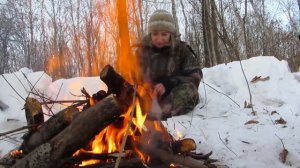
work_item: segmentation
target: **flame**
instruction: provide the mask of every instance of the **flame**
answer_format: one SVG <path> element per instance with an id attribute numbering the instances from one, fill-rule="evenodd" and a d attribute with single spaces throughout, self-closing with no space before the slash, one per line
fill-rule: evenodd
<path id="1" fill-rule="evenodd" d="M 153 131 L 157 131 L 162 132 L 162 139 L 169 139 L 168 132 L 160 121 L 147 121 L 146 119 L 152 103 L 152 96 L 150 90 L 150 84 L 142 81 L 142 79 L 137 58 L 131 48 L 131 44 L 137 42 L 138 39 L 136 31 L 129 30 L 129 24 L 127 8 L 127 0 L 117 0 L 116 6 L 117 14 L 116 19 L 118 22 L 119 29 L 117 44 L 117 54 L 118 56 L 116 64 L 116 69 L 124 79 L 133 85 L 138 85 L 136 90 L 138 95 L 135 100 L 135 110 L 133 105 L 121 116 L 119 121 L 112 124 L 105 128 L 96 136 L 92 142 L 92 150 L 89 152 L 98 153 L 111 153 L 120 151 L 121 145 L 128 126 L 130 121 L 131 120 L 134 127 L 130 129 L 128 133 L 132 138 L 134 143 L 151 143 L 151 137 L 150 133 Z M 138 149 L 137 147 L 133 145 L 135 151 L 144 162 L 149 162 L 151 158 Z M 139 25 L 139 19 L 133 20 L 135 21 L 130 20 L 133 24 L 131 25 Z M 131 112 L 135 112 L 135 116 L 131 119 L 130 116 Z M 81 151 L 77 151 L 74 155 L 78 155 Z M 142 135 L 135 135 L 137 132 Z M 88 165 L 88 162 L 83 163 Z"/>
<path id="2" fill-rule="evenodd" d="M 181 140 L 179 139 L 183 139 L 183 135 L 180 131 L 176 129 L 175 132 L 176 130 L 176 136 L 177 138 L 175 139 Z"/>
<path id="3" fill-rule="evenodd" d="M 51 55 L 49 59 L 47 65 L 49 75 L 50 74 L 55 74 L 60 70 L 59 63 L 59 56 L 52 54 L 54 55 Z"/>

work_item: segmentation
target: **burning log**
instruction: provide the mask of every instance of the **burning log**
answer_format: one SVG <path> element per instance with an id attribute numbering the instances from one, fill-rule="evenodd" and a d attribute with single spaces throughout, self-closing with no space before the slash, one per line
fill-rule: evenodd
<path id="1" fill-rule="evenodd" d="M 123 106 L 128 107 L 131 103 L 131 101 L 128 101 L 128 96 L 132 97 L 134 91 L 133 86 L 129 83 L 120 75 L 116 72 L 112 66 L 108 65 L 106 65 L 103 69 L 100 74 L 100 79 L 107 85 L 108 89 L 107 94 L 112 94 L 110 93 L 116 94 L 117 99 L 121 102 Z"/>
<path id="2" fill-rule="evenodd" d="M 128 159 L 126 158 L 122 159 L 118 167 L 119 168 L 150 168 L 146 166 L 139 158 L 135 157 L 135 158 Z M 115 166 L 115 162 L 112 162 L 108 163 L 102 163 L 86 166 L 83 167 L 85 168 L 114 168 Z"/>
<path id="3" fill-rule="evenodd" d="M 68 160 L 69 160 L 73 153 L 79 149 L 84 147 L 98 133 L 108 125 L 117 119 L 121 113 L 119 103 L 114 97 L 110 96 L 105 98 L 101 101 L 84 111 L 78 114 L 78 115 L 70 125 L 49 141 L 41 145 L 34 150 L 23 158 L 17 161 L 12 167 L 20 168 L 25 167 L 35 168 L 42 167 L 47 168 L 56 167 L 60 167 Z"/>
<path id="4" fill-rule="evenodd" d="M 202 160 L 197 160 L 191 157 L 183 155 L 174 154 L 171 152 L 161 149 L 154 147 L 149 147 L 142 144 L 138 144 L 139 148 L 144 152 L 149 155 L 160 161 L 166 166 L 163 167 L 167 167 L 171 165 L 171 164 L 179 166 L 187 167 L 192 168 L 208 168 L 208 166 L 206 166 L 204 161 Z"/>

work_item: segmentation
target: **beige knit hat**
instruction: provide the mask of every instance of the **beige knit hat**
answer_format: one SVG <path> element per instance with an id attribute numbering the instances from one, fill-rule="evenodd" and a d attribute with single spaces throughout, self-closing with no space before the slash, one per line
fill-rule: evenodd
<path id="1" fill-rule="evenodd" d="M 168 31 L 174 34 L 176 33 L 176 31 L 175 22 L 173 17 L 172 14 L 165 10 L 156 10 L 151 16 L 148 23 L 148 31 L 149 33 L 153 31 L 161 30 Z"/>

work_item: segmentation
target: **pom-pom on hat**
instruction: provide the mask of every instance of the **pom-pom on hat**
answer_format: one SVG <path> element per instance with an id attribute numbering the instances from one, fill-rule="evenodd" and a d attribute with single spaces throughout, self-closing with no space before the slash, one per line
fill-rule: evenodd
<path id="1" fill-rule="evenodd" d="M 167 31 L 171 33 L 175 34 L 176 32 L 175 22 L 173 17 L 172 14 L 165 10 L 156 10 L 150 17 L 148 24 L 148 31 L 149 33 L 153 31 L 158 31 L 162 30 L 163 31 Z"/>

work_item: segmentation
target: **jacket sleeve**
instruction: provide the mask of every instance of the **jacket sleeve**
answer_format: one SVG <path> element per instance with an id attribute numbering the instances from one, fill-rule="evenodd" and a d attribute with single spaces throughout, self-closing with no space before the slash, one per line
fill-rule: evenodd
<path id="1" fill-rule="evenodd" d="M 199 85 L 202 78 L 203 78 L 203 74 L 200 66 L 200 62 L 191 48 L 185 43 L 181 43 L 180 58 L 180 70 L 178 74 L 169 78 L 163 80 L 162 82 L 165 87 L 166 90 L 165 95 L 169 94 L 172 89 L 176 86 L 180 84 L 187 83 L 192 83 L 198 88 Z"/>

